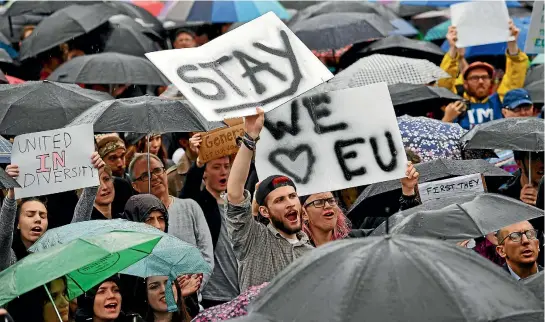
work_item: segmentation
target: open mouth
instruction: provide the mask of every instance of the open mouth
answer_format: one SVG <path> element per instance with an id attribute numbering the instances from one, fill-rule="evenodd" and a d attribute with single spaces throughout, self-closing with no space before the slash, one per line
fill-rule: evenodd
<path id="1" fill-rule="evenodd" d="M 322 215 L 325 217 L 329 219 L 333 218 L 334 214 L 335 214 L 334 211 L 327 211 Z"/>
<path id="2" fill-rule="evenodd" d="M 298 212 L 294 210 L 293 210 L 289 212 L 284 216 L 291 222 L 296 222 L 298 219 Z"/>
<path id="3" fill-rule="evenodd" d="M 32 228 L 31 231 L 33 233 L 41 234 L 43 231 L 43 230 L 40 226 L 36 226 Z"/>
<path id="4" fill-rule="evenodd" d="M 220 179 L 219 182 L 219 183 L 223 185 L 227 183 L 227 179 L 225 177 L 224 179 Z"/>
<path id="5" fill-rule="evenodd" d="M 118 306 L 118 304 L 116 303 L 110 303 L 103 306 L 107 309 L 105 310 L 112 311 L 116 311 L 116 310 Z"/>

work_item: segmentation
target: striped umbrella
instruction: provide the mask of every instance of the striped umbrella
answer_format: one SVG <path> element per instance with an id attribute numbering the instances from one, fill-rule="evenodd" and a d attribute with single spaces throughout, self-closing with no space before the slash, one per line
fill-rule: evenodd
<path id="1" fill-rule="evenodd" d="M 182 21 L 198 21 L 216 23 L 225 23 L 246 22 L 254 19 L 272 10 L 280 19 L 285 20 L 289 19 L 290 15 L 282 5 L 277 1 L 229 1 L 213 0 L 211 1 L 167 1 L 159 16 L 164 20 Z"/>

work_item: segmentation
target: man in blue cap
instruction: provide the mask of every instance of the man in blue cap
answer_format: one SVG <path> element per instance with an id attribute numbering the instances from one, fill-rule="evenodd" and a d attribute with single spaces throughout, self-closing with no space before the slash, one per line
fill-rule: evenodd
<path id="1" fill-rule="evenodd" d="M 529 94 L 524 88 L 519 88 L 508 91 L 504 97 L 503 104 L 502 113 L 505 118 L 518 117 L 531 117 L 536 115 L 532 100 Z"/>

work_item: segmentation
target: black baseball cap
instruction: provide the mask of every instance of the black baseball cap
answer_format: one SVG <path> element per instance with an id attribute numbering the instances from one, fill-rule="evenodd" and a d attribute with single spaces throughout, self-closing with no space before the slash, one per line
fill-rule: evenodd
<path id="1" fill-rule="evenodd" d="M 269 193 L 278 188 L 286 186 L 292 186 L 296 190 L 297 190 L 295 185 L 293 181 L 289 178 L 285 176 L 279 175 L 272 175 L 263 180 L 259 185 L 258 189 L 255 193 L 255 197 L 256 201 L 259 206 L 263 206 L 265 204 L 265 200 Z"/>

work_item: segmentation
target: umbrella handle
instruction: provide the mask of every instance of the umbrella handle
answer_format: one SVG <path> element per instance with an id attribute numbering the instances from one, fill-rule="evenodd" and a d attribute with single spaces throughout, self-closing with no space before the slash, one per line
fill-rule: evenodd
<path id="1" fill-rule="evenodd" d="M 170 312 L 174 312 L 178 311 L 178 307 L 174 298 L 174 294 L 172 290 L 172 287 L 167 287 L 167 289 L 165 289 L 165 296 L 167 307 L 167 311 Z M 172 285 L 172 283 L 177 283 L 176 278 L 171 277 L 170 275 L 167 281 L 167 285 Z M 178 289 L 178 287 L 175 288 Z"/>
<path id="2" fill-rule="evenodd" d="M 148 181 L 148 193 L 151 194 L 151 178 L 150 159 L 150 141 L 151 135 L 147 135 L 146 137 L 147 143 L 146 141 L 147 149 L 147 163 Z"/>
<path id="3" fill-rule="evenodd" d="M 529 182 L 530 186 L 532 184 L 531 175 L 531 164 L 532 160 L 531 156 L 531 152 L 529 150 L 528 154 L 529 152 L 529 165 L 528 174 Z"/>
<path id="4" fill-rule="evenodd" d="M 43 286 L 46 291 L 47 294 L 58 317 L 60 322 L 63 322 L 62 317 L 61 317 L 59 312 L 51 295 L 49 290 L 45 284 Z"/>

